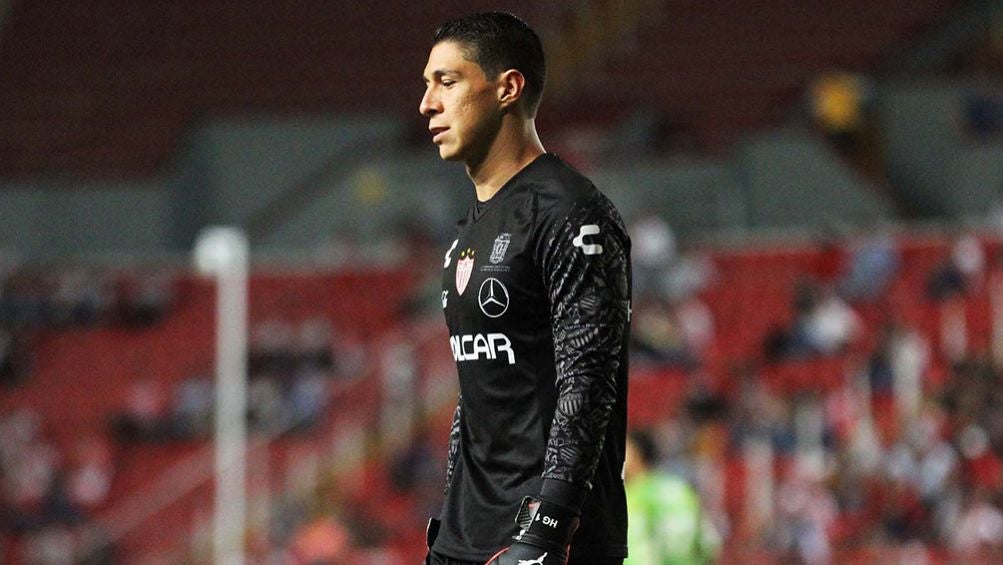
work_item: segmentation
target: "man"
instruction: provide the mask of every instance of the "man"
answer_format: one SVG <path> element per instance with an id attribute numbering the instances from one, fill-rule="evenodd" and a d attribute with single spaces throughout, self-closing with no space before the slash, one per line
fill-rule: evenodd
<path id="1" fill-rule="evenodd" d="M 644 432 L 633 432 L 628 437 L 624 473 L 626 481 L 628 510 L 631 521 L 629 540 L 631 552 L 627 565 L 670 565 L 695 564 L 712 562 L 719 552 L 721 543 L 720 536 L 702 510 L 699 495 L 690 484 L 681 478 L 658 471 L 654 466 L 657 462 L 656 448 L 651 436 Z"/>
<path id="2" fill-rule="evenodd" d="M 617 210 L 588 180 L 542 147 L 533 122 L 544 86 L 545 62 L 539 38 L 524 22 L 509 14 L 486 12 L 446 23 L 437 30 L 424 74 L 426 89 L 420 105 L 442 159 L 463 162 L 477 195 L 444 258 L 442 301 L 459 378 L 460 394 L 450 435 L 445 500 L 439 521 L 430 520 L 428 564 L 620 564 L 626 555 L 626 505 L 622 477 L 626 420 L 627 348 L 630 308 L 629 240 Z"/>

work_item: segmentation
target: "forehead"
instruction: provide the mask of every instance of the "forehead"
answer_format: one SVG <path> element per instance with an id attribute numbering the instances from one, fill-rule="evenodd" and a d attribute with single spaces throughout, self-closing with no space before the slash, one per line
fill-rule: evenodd
<path id="1" fill-rule="evenodd" d="M 478 64 L 466 58 L 464 46 L 460 43 L 446 40 L 438 43 L 432 47 L 424 73 L 425 77 L 429 77 L 438 72 L 448 72 L 468 75 L 472 73 L 484 75 Z"/>

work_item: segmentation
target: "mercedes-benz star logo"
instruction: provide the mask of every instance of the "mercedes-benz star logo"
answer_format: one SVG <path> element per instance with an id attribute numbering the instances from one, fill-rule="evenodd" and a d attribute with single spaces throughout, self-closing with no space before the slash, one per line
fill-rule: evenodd
<path id="1" fill-rule="evenodd" d="M 492 277 L 484 280 L 480 286 L 478 300 L 480 308 L 484 314 L 490 318 L 497 318 L 501 316 L 506 312 L 509 305 L 509 295 L 507 289 L 498 279 Z"/>

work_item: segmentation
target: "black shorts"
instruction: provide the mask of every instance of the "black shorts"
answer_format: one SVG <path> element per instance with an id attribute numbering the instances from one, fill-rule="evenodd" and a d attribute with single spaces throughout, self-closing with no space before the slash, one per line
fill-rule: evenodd
<path id="1" fill-rule="evenodd" d="M 430 565 L 485 565 L 481 562 L 467 561 L 459 560 L 444 556 L 432 550 L 431 554 Z"/>
<path id="2" fill-rule="evenodd" d="M 615 558 L 588 556 L 583 556 L 579 558 L 572 556 L 569 561 L 569 565 L 622 565 L 623 559 L 619 558 Z M 467 561 L 459 560 L 444 556 L 433 551 L 431 555 L 430 565 L 485 565 L 481 562 Z"/>

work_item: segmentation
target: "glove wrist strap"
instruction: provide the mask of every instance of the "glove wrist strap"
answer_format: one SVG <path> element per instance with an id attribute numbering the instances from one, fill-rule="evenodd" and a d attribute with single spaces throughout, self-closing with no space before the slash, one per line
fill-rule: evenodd
<path id="1" fill-rule="evenodd" d="M 570 544 L 579 523 L 578 512 L 554 503 L 526 496 L 523 501 L 516 519 L 521 532 L 514 538 L 518 541 L 547 549 L 553 549 L 563 553 Z"/>

